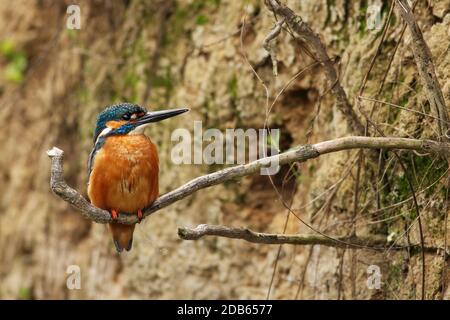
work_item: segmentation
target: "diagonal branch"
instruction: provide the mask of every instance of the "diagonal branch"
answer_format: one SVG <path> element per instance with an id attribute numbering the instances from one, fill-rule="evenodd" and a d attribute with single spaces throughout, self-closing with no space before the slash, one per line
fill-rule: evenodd
<path id="1" fill-rule="evenodd" d="M 184 240 L 197 240 L 206 236 L 215 236 L 236 239 L 241 239 L 252 243 L 267 244 L 282 244 L 305 245 L 321 245 L 333 247 L 343 247 L 352 246 L 353 248 L 360 249 L 385 250 L 385 249 L 402 250 L 408 248 L 417 251 L 421 250 L 420 244 L 402 245 L 391 246 L 386 236 L 370 235 L 372 236 L 341 236 L 325 237 L 321 235 L 311 234 L 273 234 L 256 232 L 246 228 L 237 228 L 225 226 L 201 224 L 194 228 L 179 227 L 178 232 L 179 237 Z M 438 252 L 443 251 L 443 248 L 428 246 L 423 251 L 430 252 Z"/>
<path id="2" fill-rule="evenodd" d="M 278 0 L 265 0 L 265 4 L 270 11 L 283 17 L 283 18 L 289 26 L 304 42 L 308 47 L 312 49 L 316 59 L 323 65 L 326 77 L 330 83 L 331 90 L 335 97 L 337 107 L 342 113 L 346 119 L 350 129 L 355 133 L 360 135 L 364 135 L 364 127 L 358 117 L 351 105 L 344 90 L 341 85 L 336 71 L 324 45 L 320 39 L 319 35 L 315 33 L 306 22 L 302 20 L 302 18 L 294 13 L 290 8 L 283 4 Z"/>
<path id="3" fill-rule="evenodd" d="M 442 91 L 436 75 L 431 53 L 431 52 L 416 21 L 413 13 L 407 1 L 405 0 L 396 0 L 397 9 L 400 14 L 407 25 L 412 37 L 412 47 L 415 59 L 422 82 L 431 108 L 438 119 L 439 134 L 445 138 L 449 132 L 449 116 Z"/>
<path id="4" fill-rule="evenodd" d="M 228 168 L 209 174 L 198 177 L 176 189 L 161 196 L 148 208 L 144 209 L 144 217 L 149 215 L 194 193 L 199 190 L 231 180 L 253 174 L 271 163 L 277 163 L 281 165 L 294 162 L 301 162 L 318 157 L 325 154 L 344 150 L 365 148 L 376 149 L 404 149 L 443 155 L 447 158 L 450 154 L 450 144 L 436 141 L 389 137 L 368 137 L 350 136 L 312 144 L 300 145 L 280 154 L 260 159 L 249 163 Z M 55 147 L 46 152 L 51 159 L 51 174 L 50 185 L 54 193 L 79 210 L 84 217 L 99 223 L 108 223 L 113 222 L 108 211 L 97 208 L 90 204 L 79 192 L 67 185 L 63 175 L 63 151 Z M 137 216 L 121 213 L 115 222 L 125 224 L 132 224 L 138 222 Z"/>

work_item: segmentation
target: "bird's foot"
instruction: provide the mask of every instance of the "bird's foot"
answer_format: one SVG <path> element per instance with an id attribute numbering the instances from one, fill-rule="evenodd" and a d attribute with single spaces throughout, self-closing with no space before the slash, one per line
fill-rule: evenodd
<path id="1" fill-rule="evenodd" d="M 143 216 L 142 209 L 138 209 L 137 214 L 137 216 L 139 220 L 139 223 L 143 218 Z"/>
<path id="2" fill-rule="evenodd" d="M 111 212 L 111 216 L 113 220 L 117 220 L 118 218 L 118 214 L 116 210 L 112 209 Z"/>

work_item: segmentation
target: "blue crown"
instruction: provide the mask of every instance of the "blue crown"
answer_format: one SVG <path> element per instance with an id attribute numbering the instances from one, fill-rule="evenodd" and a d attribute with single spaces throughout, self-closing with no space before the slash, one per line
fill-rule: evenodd
<path id="1" fill-rule="evenodd" d="M 106 127 L 107 122 L 112 121 L 117 121 L 122 119 L 125 114 L 142 113 L 146 113 L 147 111 L 145 108 L 136 104 L 128 103 L 119 103 L 121 104 L 116 104 L 108 107 L 103 110 L 97 117 L 96 126 L 93 139 L 95 143 L 99 135 Z"/>

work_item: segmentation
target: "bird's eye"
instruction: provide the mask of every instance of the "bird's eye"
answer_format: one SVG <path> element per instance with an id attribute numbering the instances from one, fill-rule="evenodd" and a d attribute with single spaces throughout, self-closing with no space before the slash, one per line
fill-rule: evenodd
<path id="1" fill-rule="evenodd" d="M 131 117 L 129 113 L 125 113 L 122 117 L 123 120 L 128 120 L 126 121 L 130 120 Z"/>

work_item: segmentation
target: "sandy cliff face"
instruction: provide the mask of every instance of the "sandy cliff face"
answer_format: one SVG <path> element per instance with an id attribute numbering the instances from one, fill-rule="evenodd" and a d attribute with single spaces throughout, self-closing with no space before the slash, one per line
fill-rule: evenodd
<path id="1" fill-rule="evenodd" d="M 266 114 L 265 90 L 250 68 L 249 62 L 267 86 L 272 101 L 284 87 L 284 92 L 274 105 L 268 122 L 272 127 L 281 129 L 281 148 L 348 135 L 343 117 L 335 108 L 322 71 L 305 52 L 300 44 L 284 31 L 277 41 L 279 77 L 273 77 L 270 59 L 262 44 L 275 19 L 261 1 L 200 0 L 196 1 L 116 1 L 106 4 L 101 1 L 80 1 L 82 25 L 79 31 L 65 29 L 67 3 L 52 1 L 17 1 L 13 7 L 0 1 L 0 125 L 2 129 L 0 167 L 0 298 L 266 298 L 276 259 L 278 263 L 271 291 L 271 298 L 335 299 L 340 298 L 416 298 L 420 296 L 421 256 L 390 252 L 380 253 L 320 247 L 268 246 L 221 238 L 209 238 L 193 242 L 179 240 L 177 226 L 194 226 L 203 223 L 245 226 L 257 231 L 282 233 L 288 214 L 268 178 L 257 175 L 203 190 L 155 214 L 137 226 L 133 251 L 120 256 L 116 254 L 105 226 L 86 221 L 67 204 L 52 194 L 49 188 L 49 160 L 44 151 L 55 145 L 65 150 L 65 175 L 68 182 L 86 195 L 86 162 L 92 143 L 92 132 L 96 115 L 104 106 L 121 101 L 130 101 L 153 107 L 190 107 L 190 114 L 151 127 L 146 132 L 159 147 L 161 166 L 161 193 L 166 192 L 199 175 L 216 170 L 222 166 L 192 165 L 173 165 L 170 158 L 172 131 L 177 128 L 193 129 L 193 121 L 201 120 L 204 128 L 263 128 Z M 274 179 L 275 185 L 301 218 L 311 221 L 315 227 L 330 234 L 348 234 L 351 230 L 356 175 L 355 152 L 343 152 L 323 157 L 298 166 L 284 168 Z M 365 13 L 373 1 L 291 1 L 288 5 L 305 19 L 328 46 L 329 56 L 340 56 L 339 71 L 343 86 L 353 103 L 380 38 L 380 33 L 367 30 Z M 412 242 L 418 242 L 418 232 L 411 200 L 386 212 L 375 214 L 377 194 L 374 182 L 379 180 L 379 164 L 366 160 L 361 173 L 359 215 L 356 225 L 358 234 L 381 234 L 394 237 L 403 235 L 405 222 L 412 225 L 409 234 Z M 419 4 L 415 12 L 434 59 L 437 74 L 448 106 L 450 102 L 450 1 L 435 1 L 429 5 Z M 429 112 L 410 46 L 410 37 L 407 30 L 387 75 L 385 87 L 378 99 L 423 112 Z M 436 138 L 433 119 L 380 104 L 373 116 L 388 135 L 421 138 Z M 442 247 L 445 236 L 445 178 L 418 195 L 427 243 Z M 384 156 L 380 196 L 381 208 L 410 198 L 405 177 L 391 153 Z M 426 188 L 445 173 L 445 161 L 402 152 L 417 191 Z M 396 15 L 363 95 L 374 97 L 401 32 L 402 21 Z M 427 298 L 449 297 L 442 285 L 448 263 L 440 255 L 427 255 Z M 369 290 L 366 285 L 368 264 L 381 266 L 383 284 L 381 290 Z M 68 265 L 81 266 L 82 290 L 67 290 L 66 284 Z M 287 224 L 286 233 L 310 232 L 291 214 Z M 386 18 L 389 9 L 383 1 L 382 18 Z M 370 110 L 372 104 L 363 102 L 363 108 Z M 288 86 L 288 81 L 305 68 Z"/>

